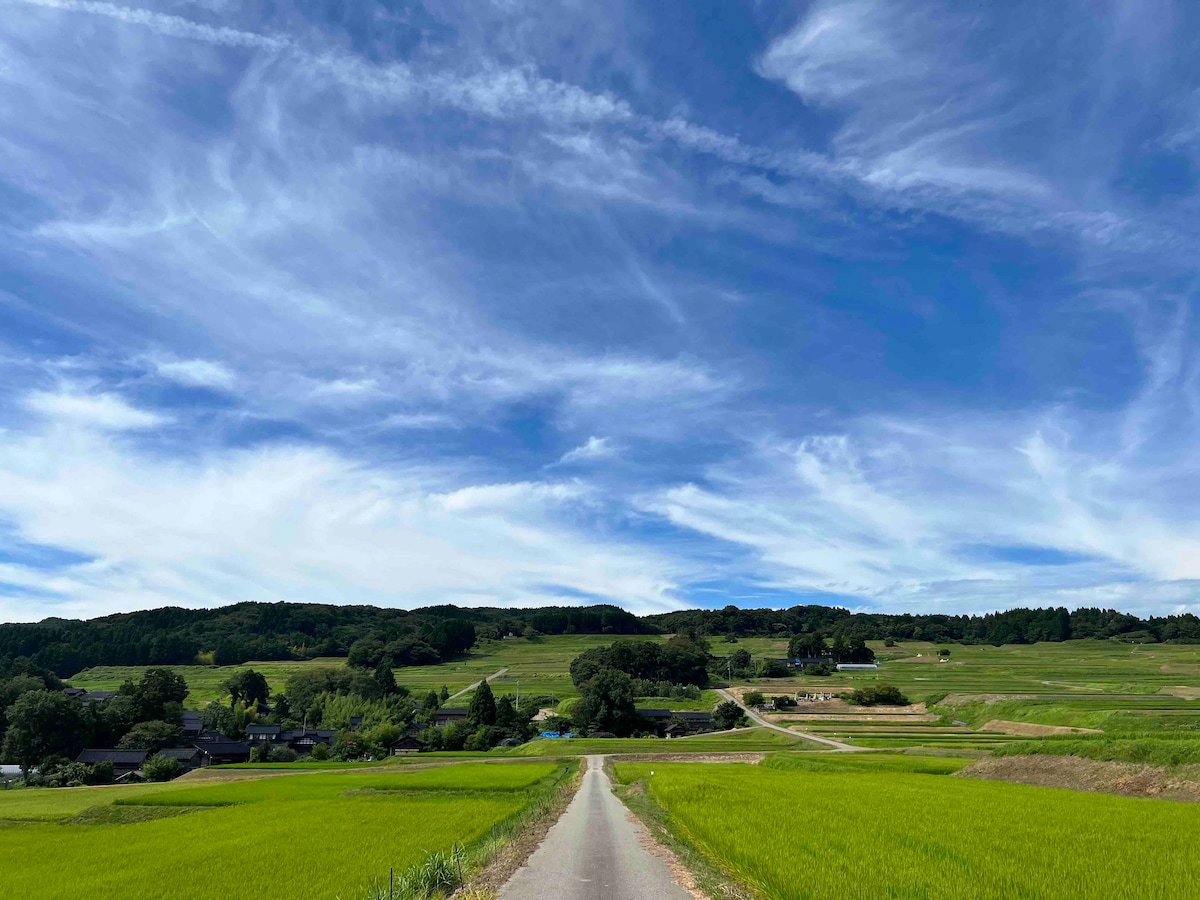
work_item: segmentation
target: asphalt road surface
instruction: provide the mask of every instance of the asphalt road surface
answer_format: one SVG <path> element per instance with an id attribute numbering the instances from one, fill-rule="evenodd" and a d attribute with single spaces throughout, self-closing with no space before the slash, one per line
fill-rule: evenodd
<path id="1" fill-rule="evenodd" d="M 499 900 L 692 900 L 692 895 L 676 883 L 666 862 L 646 849 L 643 843 L 645 833 L 611 791 L 610 783 L 602 768 L 602 757 L 588 757 L 588 766 L 581 787 L 558 822 L 550 829 L 541 845 L 500 891 Z"/>

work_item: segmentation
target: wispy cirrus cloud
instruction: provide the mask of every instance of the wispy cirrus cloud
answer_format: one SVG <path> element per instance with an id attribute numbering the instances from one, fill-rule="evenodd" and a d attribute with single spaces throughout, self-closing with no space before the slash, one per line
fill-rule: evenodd
<path id="1" fill-rule="evenodd" d="M 55 391 L 33 391 L 24 400 L 26 408 L 53 422 L 80 425 L 107 431 L 121 431 L 153 428 L 167 421 L 161 415 L 133 407 L 120 396 L 110 393 L 89 393 L 65 384 L 62 389 Z"/>
<path id="2" fill-rule="evenodd" d="M 131 603 L 217 603 L 223 597 L 363 598 L 379 603 L 540 601 L 565 596 L 606 597 L 641 609 L 710 600 L 714 580 L 777 598 L 835 597 L 874 608 L 978 609 L 1041 601 L 1167 608 L 1188 604 L 1195 544 L 1188 511 L 1200 394 L 1192 304 L 1196 81 L 1188 66 L 1186 9 L 1141 19 L 1113 4 L 1110 19 L 1068 6 L 969 10 L 942 3 L 814 2 L 794 21 L 746 7 L 718 26 L 667 22 L 660 6 L 454 7 L 395 16 L 350 6 L 336 22 L 299 5 L 7 2 L 0 20 L 0 243 L 1 435 L 0 516 L 14 523 L 13 539 L 64 548 L 89 562 L 0 572 L 25 617 L 35 592 L 80 613 Z M 95 509 L 117 507 L 117 519 L 39 511 L 32 498 L 60 483 Z M 352 544 L 410 561 L 370 577 Z M 140 477 L 184 514 L 179 525 L 136 480 Z M 243 546 L 223 537 L 224 515 L 246 524 Z"/>
<path id="3" fill-rule="evenodd" d="M 236 374 L 220 362 L 201 359 L 159 361 L 155 366 L 157 374 L 167 379 L 188 386 L 226 389 L 234 387 L 236 380 Z"/>
<path id="4" fill-rule="evenodd" d="M 583 463 L 611 458 L 616 455 L 616 448 L 608 437 L 599 437 L 592 435 L 584 443 L 568 451 L 559 459 L 558 463 L 564 465 Z"/>
<path id="5" fill-rule="evenodd" d="M 678 607 L 675 588 L 685 571 L 677 562 L 616 538 L 589 534 L 571 522 L 586 516 L 586 498 L 578 486 L 553 482 L 463 483 L 467 474 L 424 465 L 379 469 L 315 447 L 281 445 L 270 449 L 216 451 L 192 462 L 173 462 L 142 453 L 111 439 L 112 429 L 144 426 L 154 417 L 110 396 L 77 416 L 78 400 L 63 415 L 60 401 L 54 427 L 0 436 L 0 488 L 5 514 L 16 520 L 26 540 L 35 545 L 71 548 L 88 559 L 52 569 L 6 564 L 0 571 L 0 579 L 42 599 L 39 614 L 76 615 L 169 605 L 208 606 L 246 599 L 369 603 L 410 606 L 439 602 L 479 605 L 576 603 L 579 595 L 607 598 L 643 612 Z M 0 619 L 27 618 L 28 598 L 0 599 Z"/>

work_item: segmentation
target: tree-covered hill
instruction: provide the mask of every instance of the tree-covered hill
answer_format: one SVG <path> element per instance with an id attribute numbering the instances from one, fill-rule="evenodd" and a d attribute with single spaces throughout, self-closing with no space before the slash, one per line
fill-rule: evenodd
<path id="1" fill-rule="evenodd" d="M 778 609 L 691 609 L 640 618 L 613 605 L 516 609 L 433 607 L 414 610 L 284 603 L 242 603 L 215 609 L 168 608 L 115 615 L 88 621 L 49 619 L 33 624 L 0 624 L 0 673 L 22 662 L 68 676 L 90 666 L 186 664 L 201 661 L 224 665 L 254 660 L 308 659 L 320 656 L 348 656 L 367 667 L 389 656 L 396 665 L 427 664 L 465 652 L 477 638 L 500 638 L 510 633 L 638 635 L 680 632 L 708 636 L 787 636 L 814 632 L 846 640 L 921 640 L 1000 644 L 1091 638 L 1116 638 L 1132 642 L 1200 642 L 1200 618 L 1190 614 L 1143 619 L 1113 610 L 1021 609 L 976 616 L 855 614 L 843 608 L 812 605 Z"/>

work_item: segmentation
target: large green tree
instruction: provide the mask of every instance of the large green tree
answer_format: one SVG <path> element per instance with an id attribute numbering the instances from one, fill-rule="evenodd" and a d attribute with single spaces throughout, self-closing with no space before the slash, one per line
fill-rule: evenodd
<path id="1" fill-rule="evenodd" d="M 379 663 L 374 673 L 374 677 L 382 695 L 387 696 L 396 693 L 397 686 L 393 670 L 393 661 L 391 657 L 384 657 Z"/>
<path id="2" fill-rule="evenodd" d="M 133 728 L 122 737 L 118 745 L 120 749 L 145 749 L 154 754 L 161 749 L 174 746 L 180 736 L 181 728 L 164 721 L 150 721 L 136 724 Z"/>
<path id="3" fill-rule="evenodd" d="M 23 693 L 6 711 L 9 725 L 0 754 L 5 759 L 20 766 L 26 775 L 44 759 L 54 754 L 74 758 L 82 748 L 87 736 L 83 727 L 82 704 L 58 691 L 41 690 Z"/>
<path id="4" fill-rule="evenodd" d="M 580 687 L 580 698 L 574 709 L 573 720 L 578 727 L 589 727 L 593 730 L 606 731 L 621 737 L 628 736 L 637 727 L 639 720 L 634 705 L 634 691 L 630 675 L 615 669 L 607 667 L 601 669 L 596 675 Z"/>
<path id="5" fill-rule="evenodd" d="M 237 673 L 225 682 L 222 686 L 230 694 L 231 706 L 241 703 L 252 705 L 256 703 L 266 703 L 270 695 L 270 690 L 266 677 L 250 668 Z"/>

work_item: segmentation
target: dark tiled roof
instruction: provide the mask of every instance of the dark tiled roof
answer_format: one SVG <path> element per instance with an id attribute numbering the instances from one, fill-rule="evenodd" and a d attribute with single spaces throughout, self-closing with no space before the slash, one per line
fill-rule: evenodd
<path id="1" fill-rule="evenodd" d="M 189 748 L 171 748 L 160 750 L 157 755 L 169 758 L 175 759 L 181 762 L 188 762 L 200 755 L 201 751 L 195 747 Z"/>
<path id="2" fill-rule="evenodd" d="M 198 744 L 197 748 L 215 756 L 221 756 L 243 754 L 249 754 L 249 744 L 242 742 L 224 740 L 226 741 L 211 741 Z"/>
<path id="3" fill-rule="evenodd" d="M 76 762 L 92 765 L 104 761 L 111 761 L 114 765 L 127 766 L 140 766 L 145 760 L 148 754 L 147 750 L 93 749 L 85 749 L 78 755 Z"/>
<path id="4" fill-rule="evenodd" d="M 282 733 L 279 725 L 265 725 L 257 724 L 247 726 L 247 733 L 253 735 L 274 735 Z"/>
<path id="5" fill-rule="evenodd" d="M 466 718 L 469 713 L 468 708 L 460 708 L 444 707 L 437 710 L 436 715 L 440 716 L 456 718 Z"/>
<path id="6" fill-rule="evenodd" d="M 202 743 L 215 742 L 230 742 L 232 739 L 218 732 L 209 730 L 201 731 L 196 738 L 197 741 Z"/>
<path id="7" fill-rule="evenodd" d="M 711 713 L 705 712 L 687 711 L 653 708 L 638 708 L 635 713 L 645 718 L 659 720 L 667 720 L 675 718 L 685 721 L 694 722 L 711 721 Z"/>

